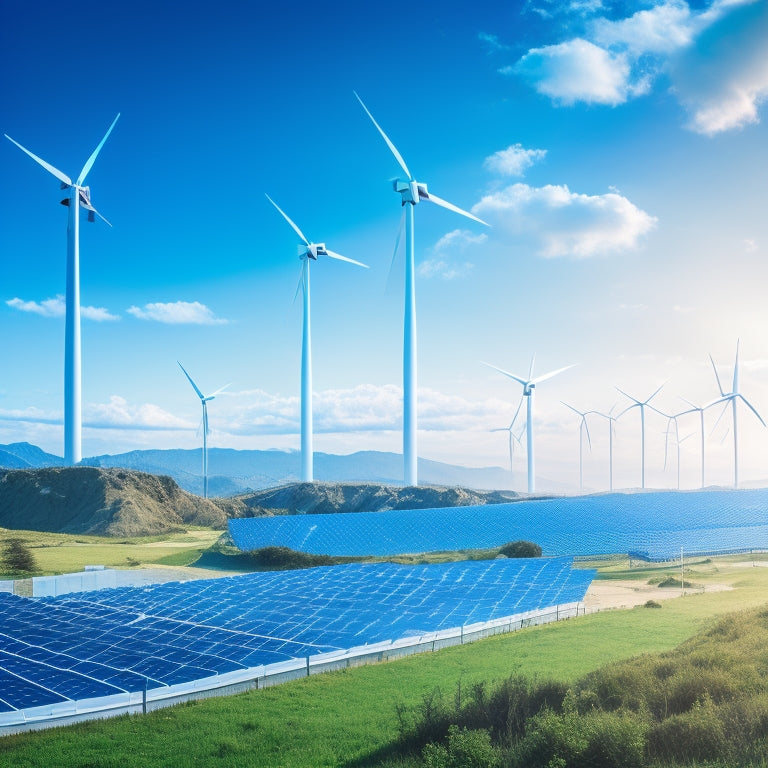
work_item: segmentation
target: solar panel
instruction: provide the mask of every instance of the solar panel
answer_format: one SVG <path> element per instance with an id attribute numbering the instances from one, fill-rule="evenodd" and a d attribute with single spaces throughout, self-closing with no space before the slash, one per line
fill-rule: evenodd
<path id="1" fill-rule="evenodd" d="M 297 571 L 257 573 L 234 577 L 29 599 L 0 592 L 0 711 L 38 706 L 186 683 L 239 670 L 492 620 L 553 605 L 582 601 L 594 572 L 572 569 L 572 558 L 539 559 L 482 561 L 410 566 L 389 563 L 354 564 Z"/>
<path id="2" fill-rule="evenodd" d="M 475 506 L 363 513 L 294 515 L 264 518 L 230 519 L 229 530 L 235 545 L 244 552 L 270 546 L 283 546 L 308 553 L 341 556 L 391 556 L 399 554 L 498 547 L 510 541 L 525 539 L 538 543 L 546 555 L 599 555 L 640 550 L 659 556 L 681 551 L 768 548 L 768 489 L 727 491 L 620 493 Z"/>

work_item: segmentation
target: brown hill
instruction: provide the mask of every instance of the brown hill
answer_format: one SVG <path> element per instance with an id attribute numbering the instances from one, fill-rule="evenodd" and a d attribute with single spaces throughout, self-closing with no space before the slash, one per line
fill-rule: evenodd
<path id="1" fill-rule="evenodd" d="M 86 467 L 0 471 L 0 527 L 12 529 L 124 537 L 142 536 L 169 533 L 193 524 L 225 529 L 227 514 L 221 507 L 210 501 L 181 490 L 173 479 L 135 471 Z"/>
<path id="2" fill-rule="evenodd" d="M 510 491 L 479 491 L 456 487 L 427 486 L 405 487 L 368 483 L 363 484 L 314 482 L 316 483 L 299 483 L 233 497 L 228 500 L 230 517 L 248 517 L 281 514 L 320 514 L 340 512 L 367 512 L 397 509 L 416 509 L 461 506 L 501 503 L 518 500 L 520 495 Z"/>

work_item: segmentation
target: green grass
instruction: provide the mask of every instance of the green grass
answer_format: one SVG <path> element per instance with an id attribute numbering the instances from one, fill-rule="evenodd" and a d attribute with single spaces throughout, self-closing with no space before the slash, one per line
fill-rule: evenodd
<path id="1" fill-rule="evenodd" d="M 501 681 L 513 673 L 558 679 L 570 683 L 607 663 L 641 654 L 670 650 L 711 623 L 713 618 L 726 612 L 764 604 L 768 586 L 768 568 L 727 568 L 723 566 L 705 578 L 738 587 L 732 591 L 697 594 L 665 601 L 660 611 L 639 607 L 629 611 L 607 611 L 556 624 L 392 662 L 313 677 L 261 691 L 189 704 L 141 716 L 124 717 L 0 739 L 0 764 L 23 768 L 107 768 L 141 764 L 142 768 L 217 766 L 260 768 L 377 765 L 398 734 L 397 706 L 416 707 L 423 697 L 438 688 L 451 697 L 460 680 L 463 687 L 479 681 Z"/>
<path id="2" fill-rule="evenodd" d="M 221 536 L 221 532 L 208 529 L 191 529 L 187 532 L 166 536 L 119 540 L 113 538 L 75 535 L 43 533 L 31 531 L 8 531 L 0 528 L 0 540 L 12 535 L 25 540 L 33 553 L 39 569 L 34 575 L 49 575 L 81 571 L 85 565 L 102 565 L 119 568 L 158 564 L 171 565 L 190 565 Z M 12 576 L 0 572 L 0 578 L 9 578 Z"/>

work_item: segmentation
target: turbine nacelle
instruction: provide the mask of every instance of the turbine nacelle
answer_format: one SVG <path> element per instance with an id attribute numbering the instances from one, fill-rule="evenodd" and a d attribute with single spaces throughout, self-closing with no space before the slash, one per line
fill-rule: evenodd
<path id="1" fill-rule="evenodd" d="M 416 204 L 423 199 L 429 199 L 429 195 L 427 185 L 413 180 L 398 179 L 393 180 L 393 190 L 401 195 L 403 206 L 407 203 Z"/>
<path id="2" fill-rule="evenodd" d="M 310 243 L 306 245 L 299 245 L 298 250 L 299 258 L 303 260 L 308 259 L 318 260 L 318 256 L 325 256 L 329 255 L 325 245 L 325 243 Z"/>

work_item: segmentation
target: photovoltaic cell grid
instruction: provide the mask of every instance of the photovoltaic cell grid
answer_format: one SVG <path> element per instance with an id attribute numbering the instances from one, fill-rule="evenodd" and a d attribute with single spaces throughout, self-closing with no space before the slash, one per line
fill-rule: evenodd
<path id="1" fill-rule="evenodd" d="M 768 489 L 727 491 L 620 493 L 476 506 L 364 513 L 298 515 L 229 520 L 229 531 L 237 547 L 244 551 L 270 546 L 284 546 L 309 553 L 348 556 L 382 555 L 497 547 L 514 540 L 525 539 L 538 543 L 546 555 L 595 555 L 641 551 L 658 558 L 679 555 L 681 546 L 688 551 L 742 550 L 768 547 Z"/>
<path id="2" fill-rule="evenodd" d="M 66 595 L 59 598 L 30 599 L 0 593 L 0 712 L 137 691 L 190 682 L 219 674 L 317 654 L 484 622 L 532 610 L 582 601 L 595 572 L 572 568 L 572 558 L 482 561 L 415 566 L 391 564 L 358 564 L 284 572 L 257 573 L 234 577 Z"/>

